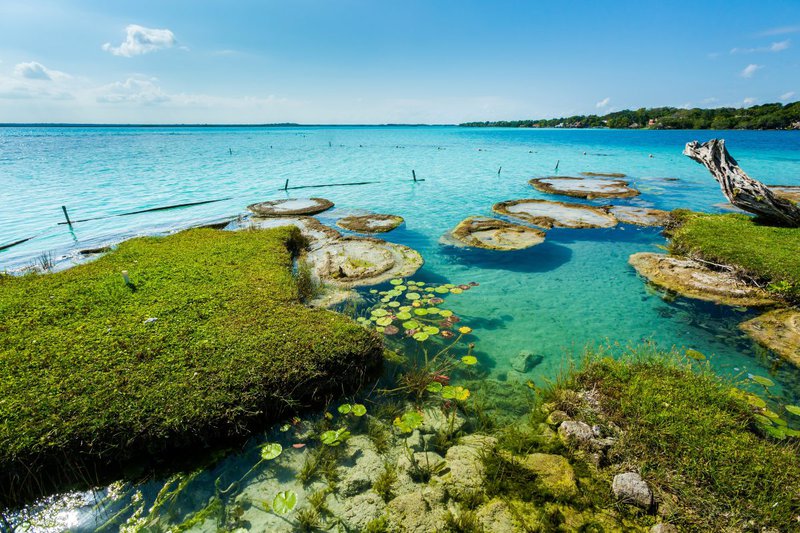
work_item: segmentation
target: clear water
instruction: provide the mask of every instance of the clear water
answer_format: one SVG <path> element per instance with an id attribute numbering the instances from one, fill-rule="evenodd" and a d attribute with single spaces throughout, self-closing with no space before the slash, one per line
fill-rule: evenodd
<path id="1" fill-rule="evenodd" d="M 745 171 L 769 184 L 800 185 L 800 132 L 629 131 L 464 129 L 453 127 L 348 127 L 238 128 L 0 128 L 0 245 L 35 235 L 33 240 L 0 252 L 0 269 L 15 269 L 31 263 L 44 251 L 68 260 L 78 251 L 137 235 L 161 232 L 241 214 L 249 203 L 292 197 L 320 196 L 332 200 L 337 206 L 318 217 L 330 225 L 340 216 L 367 211 L 402 215 L 407 224 L 381 237 L 410 246 L 421 253 L 427 263 L 414 279 L 458 283 L 477 282 L 481 285 L 448 302 L 474 329 L 479 361 L 495 378 L 505 379 L 512 357 L 524 349 L 544 357 L 530 375 L 533 380 L 555 377 L 587 345 L 653 342 L 660 347 L 690 347 L 710 356 L 713 368 L 724 375 L 768 374 L 779 384 L 773 392 L 795 401 L 798 374 L 761 350 L 737 329 L 738 324 L 756 313 L 683 299 L 668 302 L 647 287 L 626 262 L 632 252 L 657 251 L 664 241 L 658 230 L 622 224 L 612 228 L 586 230 L 550 229 L 544 244 L 517 253 L 470 250 L 442 245 L 439 236 L 469 215 L 492 216 L 491 206 L 499 201 L 523 198 L 577 200 L 538 193 L 526 181 L 553 174 L 557 162 L 560 176 L 589 172 L 625 172 L 642 196 L 612 201 L 616 204 L 667 209 L 682 207 L 715 212 L 725 200 L 708 171 L 680 154 L 686 141 L 722 136 Z M 230 200 L 205 205 L 76 223 L 72 231 L 62 222 L 61 205 L 66 205 L 73 220 L 232 196 Z M 367 185 L 298 190 L 289 195 L 281 190 L 289 178 L 289 187 L 367 181 Z M 234 455 L 216 468 L 236 470 L 249 462 Z M 90 519 L 88 510 L 76 523 Z M 421 181 L 412 182 L 412 168 Z"/>

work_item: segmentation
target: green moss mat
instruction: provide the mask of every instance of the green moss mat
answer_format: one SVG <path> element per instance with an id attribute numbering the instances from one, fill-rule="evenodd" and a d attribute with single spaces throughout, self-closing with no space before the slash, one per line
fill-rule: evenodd
<path id="1" fill-rule="evenodd" d="M 594 391 L 600 400 L 603 413 L 625 432 L 613 449 L 614 462 L 637 468 L 652 486 L 666 519 L 690 531 L 710 531 L 730 528 L 738 530 L 752 520 L 753 530 L 771 527 L 781 531 L 794 530 L 800 512 L 800 463 L 796 444 L 777 442 L 757 432 L 752 410 L 736 390 L 716 376 L 704 365 L 682 363 L 664 355 L 635 358 L 623 361 L 595 358 L 559 387 Z"/>
<path id="2" fill-rule="evenodd" d="M 698 254 L 705 260 L 739 267 L 754 277 L 771 281 L 774 289 L 796 295 L 800 294 L 800 228 L 787 228 L 761 225 L 748 215 L 737 214 L 705 215 L 677 209 L 672 215 L 679 225 L 670 231 L 671 243 L 670 252 L 680 255 Z"/>
<path id="3" fill-rule="evenodd" d="M 37 492 L 36 483 L 53 479 L 74 480 L 86 476 L 84 464 L 110 464 L 184 446 L 200 447 L 208 441 L 245 432 L 256 424 L 357 385 L 366 371 L 380 363 L 381 339 L 341 315 L 302 306 L 292 274 L 292 249 L 302 240 L 296 227 L 234 233 L 198 228 L 167 237 L 133 239 L 96 261 L 55 274 L 14 277 L 0 276 L 0 497 L 11 500 Z M 128 270 L 133 289 L 124 284 L 121 271 Z"/>

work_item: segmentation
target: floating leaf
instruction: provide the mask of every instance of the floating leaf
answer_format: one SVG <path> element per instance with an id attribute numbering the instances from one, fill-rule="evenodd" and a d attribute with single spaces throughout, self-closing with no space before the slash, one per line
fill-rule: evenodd
<path id="1" fill-rule="evenodd" d="M 383 317 L 382 317 L 377 320 L 376 319 L 376 324 L 380 326 L 389 326 L 392 322 L 392 318 L 387 316 Z"/>
<path id="2" fill-rule="evenodd" d="M 403 311 L 396 313 L 396 317 L 400 320 L 407 320 L 411 318 L 412 316 L 409 312 Z"/>
<path id="3" fill-rule="evenodd" d="M 440 310 L 438 308 L 434 307 L 430 307 L 426 309 L 428 314 L 439 314 L 440 312 Z"/>
<path id="4" fill-rule="evenodd" d="M 418 308 L 414 310 L 414 313 L 419 316 L 424 316 L 428 314 L 428 312 L 426 309 L 422 308 Z"/>
<path id="5" fill-rule="evenodd" d="M 369 294 L 376 294 L 379 292 L 375 289 L 371 289 L 369 292 L 371 293 Z"/>
<path id="6" fill-rule="evenodd" d="M 470 391 L 462 386 L 452 386 L 448 385 L 443 388 L 442 393 L 442 397 L 445 399 L 453 399 L 459 401 L 463 401 L 467 399 L 470 395 Z"/>
<path id="7" fill-rule="evenodd" d="M 326 445 L 335 447 L 339 445 L 350 437 L 350 432 L 345 428 L 341 428 L 337 430 L 330 430 L 323 433 L 320 437 L 321 442 Z"/>
<path id="8" fill-rule="evenodd" d="M 399 293 L 400 292 L 404 291 L 408 288 L 410 288 L 403 285 L 397 285 L 394 290 L 395 291 Z"/>
<path id="9" fill-rule="evenodd" d="M 420 323 L 415 320 L 408 320 L 402 324 L 403 329 L 411 330 L 420 327 Z"/>
<path id="10" fill-rule="evenodd" d="M 376 326 L 374 330 L 380 333 L 384 333 L 385 331 L 385 327 L 381 326 Z"/>
<path id="11" fill-rule="evenodd" d="M 449 292 L 449 289 L 448 289 L 444 287 L 438 287 L 434 289 L 436 293 L 443 294 L 445 294 Z"/>
<path id="12" fill-rule="evenodd" d="M 389 307 L 396 308 L 400 307 L 400 302 L 394 301 L 392 301 L 388 303 Z"/>
<path id="13" fill-rule="evenodd" d="M 412 292 L 408 292 L 410 293 L 406 293 L 406 298 L 410 300 L 418 300 L 420 297 L 420 295 L 416 293 Z"/>
<path id="14" fill-rule="evenodd" d="M 352 408 L 352 414 L 357 417 L 360 417 L 366 414 L 367 410 L 365 406 L 362 404 L 354 404 Z"/>
<path id="15" fill-rule="evenodd" d="M 412 307 L 413 306 L 405 305 L 404 306 L 400 306 L 398 309 L 402 312 L 407 312 L 411 311 Z"/>
<path id="16" fill-rule="evenodd" d="M 799 407 L 795 405 L 786 405 L 785 408 L 788 412 L 797 416 L 800 416 L 800 407 Z"/>
<path id="17" fill-rule="evenodd" d="M 776 384 L 771 380 L 769 379 L 764 377 L 751 374 L 750 373 L 749 377 L 751 380 L 763 386 L 768 387 L 774 386 Z"/>
<path id="18" fill-rule="evenodd" d="M 458 329 L 459 333 L 464 334 L 468 334 L 472 332 L 472 330 L 470 327 L 466 326 L 463 326 Z"/>
<path id="19" fill-rule="evenodd" d="M 416 282 L 416 284 L 418 287 L 422 287 L 426 285 L 426 283 L 424 282 Z"/>
<path id="20" fill-rule="evenodd" d="M 390 325 L 385 327 L 383 333 L 387 335 L 393 335 L 397 334 L 400 330 L 396 327 L 398 326 Z"/>
<path id="21" fill-rule="evenodd" d="M 696 360 L 705 360 L 706 356 L 700 352 L 696 350 L 692 349 L 688 349 L 687 351 L 686 349 L 686 356 Z"/>
<path id="22" fill-rule="evenodd" d="M 409 433 L 418 428 L 423 423 L 423 417 L 421 413 L 414 411 L 408 411 L 401 416 L 394 419 L 393 424 L 403 433 Z"/>
<path id="23" fill-rule="evenodd" d="M 753 416 L 756 421 L 757 422 L 762 425 L 767 426 L 771 426 L 773 421 L 769 418 L 765 416 L 758 414 L 754 414 Z"/>
<path id="24" fill-rule="evenodd" d="M 297 501 L 297 494 L 293 491 L 284 491 L 278 493 L 274 498 L 272 508 L 274 512 L 281 515 L 289 513 L 295 508 Z"/>
<path id="25" fill-rule="evenodd" d="M 459 294 L 463 292 L 463 289 L 457 288 L 457 287 L 449 290 L 450 293 L 455 294 Z"/>
<path id="26" fill-rule="evenodd" d="M 429 337 L 430 336 L 426 333 L 422 332 L 418 332 L 413 335 L 414 339 L 420 342 L 422 342 L 428 339 Z"/>
<path id="27" fill-rule="evenodd" d="M 277 458 L 282 453 L 283 447 L 278 443 L 267 443 L 262 447 L 260 456 L 262 460 L 271 460 Z"/>
<path id="28" fill-rule="evenodd" d="M 401 285 L 403 282 L 403 280 L 401 279 L 391 279 L 389 283 L 393 285 Z"/>
<path id="29" fill-rule="evenodd" d="M 426 326 L 422 328 L 422 332 L 423 332 L 429 335 L 435 335 L 439 333 L 439 328 L 432 326 Z"/>
<path id="30" fill-rule="evenodd" d="M 446 318 L 448 317 L 451 317 L 453 314 L 453 312 L 449 310 L 440 310 L 439 315 Z"/>
<path id="31" fill-rule="evenodd" d="M 346 403 L 341 405 L 337 409 L 339 413 L 343 414 L 347 414 L 351 412 L 352 408 L 353 407 L 349 404 Z"/>
<path id="32" fill-rule="evenodd" d="M 291 429 L 291 425 L 289 424 L 285 424 L 280 427 L 280 431 L 282 432 L 286 432 L 290 430 Z"/>
<path id="33" fill-rule="evenodd" d="M 752 394 L 747 394 L 746 401 L 752 406 L 758 408 L 765 408 L 766 404 L 764 400 L 757 396 Z"/>
<path id="34" fill-rule="evenodd" d="M 442 383 L 435 381 L 433 381 L 427 385 L 426 390 L 433 393 L 437 393 L 441 391 L 443 387 Z"/>
<path id="35" fill-rule="evenodd" d="M 461 360 L 465 365 L 475 365 L 477 362 L 477 358 L 474 356 L 468 355 L 462 357 Z"/>

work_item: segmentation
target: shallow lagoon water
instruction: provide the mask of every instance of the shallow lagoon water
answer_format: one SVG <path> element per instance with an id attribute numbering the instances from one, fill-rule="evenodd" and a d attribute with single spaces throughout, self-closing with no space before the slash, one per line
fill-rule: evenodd
<path id="1" fill-rule="evenodd" d="M 725 199 L 706 170 L 680 154 L 685 142 L 722 136 L 745 171 L 767 183 L 800 185 L 800 132 L 627 131 L 466 129 L 451 127 L 346 127 L 238 128 L 0 128 L 0 245 L 36 235 L 35 239 L 0 252 L 0 268 L 15 269 L 34 262 L 40 253 L 49 252 L 68 263 L 78 249 L 92 248 L 133 236 L 172 230 L 243 214 L 248 203 L 292 197 L 321 196 L 337 205 L 317 218 L 332 226 L 339 217 L 366 211 L 403 215 L 406 224 L 382 237 L 415 248 L 427 261 L 414 280 L 481 284 L 447 303 L 472 329 L 479 363 L 495 379 L 508 379 L 511 359 L 523 349 L 542 356 L 542 362 L 527 375 L 536 382 L 554 378 L 588 345 L 654 343 L 660 347 L 693 348 L 709 356 L 714 370 L 727 376 L 770 375 L 778 384 L 773 392 L 792 402 L 797 399 L 798 374 L 753 344 L 736 327 L 757 313 L 684 299 L 667 301 L 643 283 L 626 261 L 631 253 L 657 250 L 665 242 L 658 229 L 621 224 L 606 229 L 549 229 L 544 244 L 519 252 L 496 252 L 440 245 L 439 237 L 469 215 L 492 216 L 491 206 L 498 201 L 526 198 L 581 201 L 537 192 L 526 180 L 553 175 L 557 161 L 560 176 L 585 172 L 622 172 L 642 194 L 636 198 L 586 202 L 592 205 L 613 204 L 671 209 L 682 207 L 714 212 Z M 74 221 L 167 205 L 229 197 L 233 199 L 199 206 L 75 223 L 73 231 L 62 225 L 61 205 L 67 206 Z M 253 461 L 247 454 L 231 456 L 195 482 L 194 501 L 203 502 L 214 475 L 249 468 Z M 94 514 L 90 506 L 69 512 L 76 530 L 93 530 Z M 287 178 L 289 187 L 367 181 L 369 185 L 281 191 Z M 423 182 L 413 183 L 412 168 Z"/>

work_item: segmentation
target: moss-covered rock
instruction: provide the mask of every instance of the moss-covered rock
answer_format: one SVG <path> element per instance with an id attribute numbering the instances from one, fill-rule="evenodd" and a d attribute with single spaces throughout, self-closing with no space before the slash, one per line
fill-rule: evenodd
<path id="1" fill-rule="evenodd" d="M 553 177 L 531 179 L 529 183 L 537 190 L 547 193 L 590 199 L 599 198 L 625 198 L 637 196 L 640 192 L 629 187 L 627 181 L 616 179 L 597 178 L 591 177 L 584 178 L 576 177 Z"/>
<path id="2" fill-rule="evenodd" d="M 368 215 L 354 215 L 341 218 L 335 223 L 340 227 L 347 230 L 359 233 L 383 233 L 388 232 L 398 227 L 405 222 L 401 216 L 386 214 L 370 214 Z"/>
<path id="3" fill-rule="evenodd" d="M 536 475 L 539 490 L 544 494 L 560 501 L 568 500 L 576 496 L 578 492 L 574 470 L 567 459 L 561 455 L 542 453 L 532 453 L 521 458 L 521 465 Z"/>
<path id="4" fill-rule="evenodd" d="M 485 217 L 469 217 L 458 224 L 446 237 L 445 242 L 463 246 L 475 247 L 492 250 L 504 251 L 525 249 L 542 243 L 545 238 L 545 233 L 538 229 L 511 223 L 497 219 Z"/>
<path id="5" fill-rule="evenodd" d="M 611 206 L 609 209 L 610 213 L 616 217 L 622 223 L 644 226 L 664 226 L 669 222 L 670 216 L 670 212 L 656 209 L 632 206 Z"/>
<path id="6" fill-rule="evenodd" d="M 112 473 L 115 467 L 144 457 L 156 462 L 162 453 L 181 448 L 197 448 L 232 435 L 241 435 L 283 415 L 287 405 L 308 406 L 360 384 L 366 373 L 380 365 L 382 340 L 342 315 L 302 306 L 292 271 L 292 255 L 302 245 L 298 229 L 286 227 L 277 229 L 232 232 L 207 229 L 191 230 L 166 237 L 140 238 L 122 243 L 116 250 L 92 262 L 56 274 L 0 277 L 0 454 L 0 496 L 5 504 L 74 482 L 84 487 L 96 479 L 96 471 Z M 121 271 L 127 271 L 130 283 L 125 284 Z"/>

